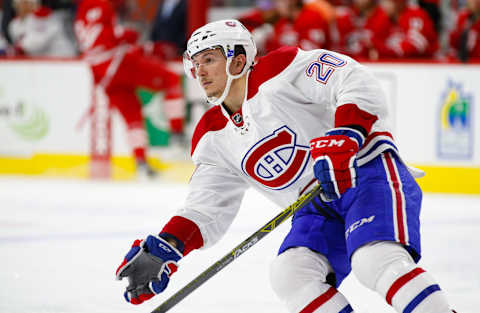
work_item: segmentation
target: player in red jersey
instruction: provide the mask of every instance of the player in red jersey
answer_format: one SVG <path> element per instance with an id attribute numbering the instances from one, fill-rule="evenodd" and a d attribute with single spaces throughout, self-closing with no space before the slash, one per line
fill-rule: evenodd
<path id="1" fill-rule="evenodd" d="M 269 52 L 284 46 L 296 46 L 306 50 L 322 48 L 328 48 L 331 44 L 328 19 L 325 7 L 322 3 L 316 1 L 288 0 L 275 0 L 273 8 L 269 10 L 256 9 L 241 17 L 240 20 L 252 33 L 260 50 L 265 50 L 265 52 Z"/>
<path id="2" fill-rule="evenodd" d="M 353 0 L 352 7 L 342 6 L 337 8 L 337 11 L 334 30 L 338 36 L 336 50 L 347 54 L 357 58 L 367 58 L 374 59 L 379 56 L 375 48 L 375 42 L 384 40 L 388 35 L 390 23 L 388 16 L 381 6 L 377 5 L 377 0 Z"/>
<path id="3" fill-rule="evenodd" d="M 480 0 L 468 0 L 467 7 L 459 12 L 455 29 L 451 32 L 449 37 L 450 41 L 450 46 L 452 49 L 454 54 L 458 56 L 462 61 L 466 61 L 472 58 L 480 58 Z"/>
<path id="4" fill-rule="evenodd" d="M 378 53 L 379 58 L 394 58 L 401 57 L 405 58 L 420 57 L 432 57 L 438 49 L 438 36 L 435 30 L 434 23 L 426 12 L 417 5 L 409 5 L 405 0 L 382 0 L 381 5 L 389 17 L 390 24 L 386 25 L 380 24 L 382 29 L 374 29 L 374 35 L 378 32 L 382 34 L 388 29 L 388 35 L 384 38 L 376 38 L 372 40 L 375 48 Z"/>
<path id="5" fill-rule="evenodd" d="M 136 89 L 140 86 L 157 91 L 164 91 L 165 107 L 169 120 L 172 133 L 181 133 L 183 129 L 184 105 L 179 75 L 171 71 L 160 60 L 146 56 L 141 46 L 137 45 L 138 34 L 133 30 L 126 29 L 117 24 L 113 5 L 110 0 L 84 0 L 79 3 L 75 20 L 75 33 L 84 59 L 91 67 L 95 84 L 104 90 L 112 107 L 116 108 L 125 120 L 128 131 L 128 140 L 136 160 L 137 169 L 144 169 L 149 176 L 156 174 L 146 162 L 147 135 L 145 130 L 140 103 L 136 95 Z"/>

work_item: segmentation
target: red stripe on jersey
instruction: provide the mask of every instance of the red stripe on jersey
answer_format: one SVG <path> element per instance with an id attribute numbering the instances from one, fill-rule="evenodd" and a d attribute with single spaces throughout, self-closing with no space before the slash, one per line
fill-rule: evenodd
<path id="1" fill-rule="evenodd" d="M 290 47 L 286 46 L 273 51 L 265 56 L 260 58 L 253 68 L 249 76 L 248 83 L 247 100 L 253 97 L 257 94 L 259 88 L 263 83 L 281 73 L 287 66 L 291 64 L 298 52 L 298 48 L 294 47 Z"/>
<path id="2" fill-rule="evenodd" d="M 204 114 L 198 123 L 192 137 L 192 143 L 191 154 L 192 156 L 197 145 L 200 140 L 207 132 L 212 131 L 217 131 L 222 129 L 228 124 L 228 120 L 223 114 L 219 105 L 216 105 L 210 109 L 206 112 Z"/>
<path id="3" fill-rule="evenodd" d="M 399 177 L 398 177 L 394 167 L 393 161 L 390 153 L 386 153 L 385 158 L 389 173 L 391 181 L 391 183 L 394 193 L 393 195 L 395 199 L 395 206 L 397 218 L 396 222 L 398 229 L 398 237 L 401 244 L 406 245 L 406 241 L 405 230 L 403 219 L 404 219 L 403 211 L 403 207 L 404 203 L 403 202 L 402 191 L 400 187 Z"/>
<path id="4" fill-rule="evenodd" d="M 183 256 L 187 255 L 191 251 L 199 248 L 203 246 L 203 238 L 199 228 L 194 222 L 190 220 L 180 216 L 174 216 L 164 227 L 161 232 L 161 233 L 165 232 L 174 236 L 183 242 L 185 246 Z"/>
<path id="5" fill-rule="evenodd" d="M 365 129 L 367 133 L 370 133 L 372 126 L 378 119 L 378 117 L 358 108 L 357 104 L 347 103 L 349 104 L 344 104 L 337 108 L 335 115 L 335 127 L 347 126 L 352 125 L 358 125 Z"/>
<path id="6" fill-rule="evenodd" d="M 330 287 L 327 291 L 315 299 L 303 309 L 300 313 L 312 313 L 318 308 L 332 298 L 337 292 L 336 288 Z"/>
<path id="7" fill-rule="evenodd" d="M 392 285 L 388 291 L 386 295 L 386 300 L 389 305 L 392 305 L 392 300 L 397 291 L 407 283 L 417 276 L 424 272 L 426 272 L 421 268 L 415 268 L 415 269 L 397 279 Z"/>

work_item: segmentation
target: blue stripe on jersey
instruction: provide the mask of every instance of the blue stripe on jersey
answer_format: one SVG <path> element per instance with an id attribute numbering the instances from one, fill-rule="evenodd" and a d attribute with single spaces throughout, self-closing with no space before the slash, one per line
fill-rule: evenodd
<path id="1" fill-rule="evenodd" d="M 419 294 L 407 305 L 403 311 L 403 313 L 409 313 L 413 311 L 417 306 L 420 303 L 427 297 L 431 294 L 437 291 L 441 290 L 439 286 L 440 285 L 435 284 L 426 288 Z"/>
<path id="2" fill-rule="evenodd" d="M 347 306 L 340 311 L 338 312 L 341 313 L 349 313 L 353 312 L 353 310 L 350 304 L 347 305 Z"/>

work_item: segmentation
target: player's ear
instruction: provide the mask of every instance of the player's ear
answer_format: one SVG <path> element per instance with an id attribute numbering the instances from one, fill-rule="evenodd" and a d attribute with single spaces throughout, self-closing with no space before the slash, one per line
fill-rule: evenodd
<path id="1" fill-rule="evenodd" d="M 232 61 L 231 73 L 234 75 L 241 73 L 246 63 L 246 58 L 245 54 L 240 54 L 236 56 L 235 57 Z"/>

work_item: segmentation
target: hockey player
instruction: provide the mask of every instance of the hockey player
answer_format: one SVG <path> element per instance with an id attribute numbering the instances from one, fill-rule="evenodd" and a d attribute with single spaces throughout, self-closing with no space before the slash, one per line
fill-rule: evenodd
<path id="1" fill-rule="evenodd" d="M 281 48 L 254 62 L 256 48 L 250 33 L 237 20 L 222 20 L 205 25 L 194 32 L 188 42 L 184 62 L 187 73 L 195 76 L 213 106 L 198 123 L 192 141 L 192 158 L 197 167 L 191 179 L 189 192 L 183 207 L 163 228 L 160 233 L 135 242 L 116 272 L 117 278 L 128 277 L 129 284 L 124 294 L 127 301 L 138 304 L 163 291 L 181 259 L 195 249 L 207 248 L 215 244 L 228 229 L 237 213 L 246 188 L 253 187 L 280 206 L 286 207 L 320 180 L 324 196 L 315 199 L 294 216 L 291 229 L 280 247 L 278 256 L 271 267 L 271 281 L 273 288 L 290 312 L 345 313 L 354 312 L 349 302 L 337 289 L 345 277 L 353 270 L 360 282 L 379 293 L 397 312 L 432 313 L 451 312 L 443 291 L 427 272 L 416 265 L 421 256 L 419 217 L 422 193 L 410 171 L 401 158 L 387 124 L 386 99 L 379 85 L 366 68 L 347 56 L 326 50 L 305 51 L 292 47 Z"/>
<path id="2" fill-rule="evenodd" d="M 178 134 L 183 133 L 183 124 L 185 105 L 181 88 L 179 75 L 169 69 L 157 59 L 146 56 L 141 46 L 136 44 L 138 34 L 134 31 L 117 25 L 113 6 L 110 0 L 82 0 L 79 4 L 74 27 L 76 36 L 84 59 L 91 67 L 95 84 L 103 89 L 108 97 L 111 106 L 118 110 L 126 122 L 128 131 L 128 140 L 134 154 L 138 170 L 145 172 L 150 176 L 156 174 L 146 161 L 147 136 L 145 131 L 140 102 L 136 95 L 136 89 L 140 86 L 157 91 L 164 91 L 164 99 L 165 111 L 169 119 L 171 132 Z"/>

